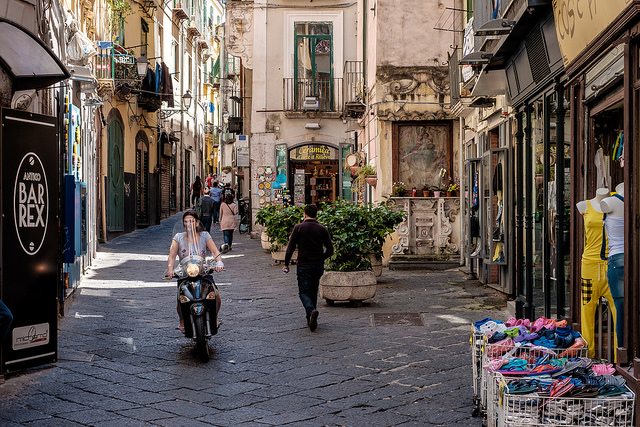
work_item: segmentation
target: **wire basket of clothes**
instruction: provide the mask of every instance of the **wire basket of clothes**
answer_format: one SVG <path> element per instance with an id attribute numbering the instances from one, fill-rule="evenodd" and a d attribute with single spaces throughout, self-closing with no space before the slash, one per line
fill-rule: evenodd
<path id="1" fill-rule="evenodd" d="M 522 426 L 630 426 L 634 425 L 635 395 L 626 385 L 624 378 L 609 373 L 598 375 L 598 368 L 604 367 L 611 372 L 615 371 L 611 365 L 599 364 L 585 358 L 569 360 L 565 365 L 562 372 L 558 374 L 533 377 L 509 378 L 496 372 L 492 386 L 497 398 L 492 420 L 497 419 L 497 425 L 501 427 Z M 488 425 L 496 425 L 489 421 Z"/>
<path id="2" fill-rule="evenodd" d="M 474 404 L 477 384 L 479 385 L 479 401 L 477 405 L 479 413 L 488 414 L 496 398 L 496 393 L 488 389 L 492 386 L 496 372 L 506 375 L 522 376 L 545 375 L 550 369 L 544 364 L 540 364 L 541 359 L 545 361 L 575 357 L 587 357 L 588 344 L 581 334 L 571 329 L 567 324 L 566 320 L 557 320 L 541 317 L 533 322 L 527 319 L 519 319 L 511 318 L 505 323 L 498 320 L 484 319 L 474 323 L 474 333 L 472 337 L 472 362 L 474 366 Z M 514 359 L 520 360 L 518 367 L 508 366 L 502 370 L 509 369 L 514 372 L 501 372 L 497 371 L 501 365 Z M 475 358 L 477 348 L 482 356 L 481 368 L 478 377 L 476 377 L 476 362 Z M 476 336 L 476 332 L 481 334 L 482 338 Z M 487 414 L 488 419 L 492 418 Z"/>

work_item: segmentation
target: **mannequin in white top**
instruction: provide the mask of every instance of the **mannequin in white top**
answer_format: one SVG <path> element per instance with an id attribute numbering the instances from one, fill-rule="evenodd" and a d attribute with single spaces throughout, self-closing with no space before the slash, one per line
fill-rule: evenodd
<path id="1" fill-rule="evenodd" d="M 610 193 L 607 188 L 598 188 L 593 199 L 578 202 L 576 206 L 583 218 L 585 240 L 581 258 L 581 333 L 587 342 L 595 342 L 595 315 L 601 297 L 605 297 L 608 301 L 610 306 L 615 306 L 607 281 L 606 272 L 607 267 L 606 254 L 602 255 L 603 239 L 603 215 L 601 203 Z M 595 346 L 589 348 L 588 356 L 595 359 Z"/>
<path id="2" fill-rule="evenodd" d="M 623 346 L 624 294 L 624 240 L 625 235 L 624 224 L 624 183 L 619 183 L 615 189 L 617 194 L 606 198 L 600 202 L 602 210 L 605 215 L 604 224 L 607 233 L 608 241 L 607 279 L 609 289 L 613 298 L 616 311 L 615 321 L 617 342 L 619 346 Z M 618 196 L 622 196 L 622 200 Z"/>
<path id="3" fill-rule="evenodd" d="M 620 217 L 624 217 L 624 205 L 623 201 L 615 197 L 606 197 L 600 202 L 601 210 L 602 212 L 607 213 L 607 216 Z M 623 197 L 624 197 L 624 183 L 619 183 L 615 188 L 616 193 Z"/>
<path id="4" fill-rule="evenodd" d="M 600 188 L 596 190 L 596 196 L 592 199 L 589 200 L 594 209 L 598 212 L 602 213 L 603 211 L 601 207 L 601 201 L 610 195 L 609 189 L 605 188 Z M 587 209 L 587 201 L 581 201 L 576 204 L 577 209 L 583 216 Z"/>

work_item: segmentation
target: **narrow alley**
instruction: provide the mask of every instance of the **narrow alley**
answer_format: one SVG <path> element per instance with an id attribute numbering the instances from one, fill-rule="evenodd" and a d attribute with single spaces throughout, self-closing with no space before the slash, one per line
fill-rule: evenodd
<path id="1" fill-rule="evenodd" d="M 224 257 L 225 270 L 215 276 L 222 295 L 221 330 L 210 342 L 212 357 L 206 365 L 199 361 L 192 342 L 179 333 L 175 304 L 175 283 L 162 280 L 172 231 L 180 213 L 151 228 L 136 231 L 101 245 L 92 269 L 84 279 L 59 326 L 59 360 L 54 364 L 8 376 L 0 387 L 0 426 L 129 426 L 146 425 L 171 426 L 284 426 L 481 426 L 481 419 L 473 417 L 471 358 L 469 340 L 471 322 L 485 317 L 506 318 L 504 301 L 497 293 L 465 278 L 457 269 L 443 272 L 385 270 L 379 279 L 377 295 L 359 307 L 341 304 L 330 306 L 321 301 L 318 331 L 311 333 L 307 327 L 297 292 L 295 271 L 286 276 L 260 245 L 260 241 L 235 233 L 233 251 Z M 216 227 L 212 236 L 219 245 L 223 235 Z"/>

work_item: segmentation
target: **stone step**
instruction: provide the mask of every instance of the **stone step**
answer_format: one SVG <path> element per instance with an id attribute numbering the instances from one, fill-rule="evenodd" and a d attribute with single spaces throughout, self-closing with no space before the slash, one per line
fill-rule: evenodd
<path id="1" fill-rule="evenodd" d="M 449 270 L 460 266 L 459 261 L 456 256 L 444 260 L 437 256 L 431 255 L 393 255 L 389 262 L 389 270 L 405 270 L 420 269 L 436 271 Z"/>

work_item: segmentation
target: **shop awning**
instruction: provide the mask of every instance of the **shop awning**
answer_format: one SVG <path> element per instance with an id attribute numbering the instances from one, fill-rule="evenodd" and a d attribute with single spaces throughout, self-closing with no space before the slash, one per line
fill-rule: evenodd
<path id="1" fill-rule="evenodd" d="M 4 18 L 0 18 L 0 64 L 11 77 L 13 81 L 13 90 L 19 90 L 34 89 L 47 87 L 71 77 L 66 68 L 53 52 L 40 40 L 25 28 Z"/>
<path id="2" fill-rule="evenodd" d="M 497 69 L 480 73 L 473 88 L 471 93 L 472 97 L 481 97 L 503 95 L 508 92 L 506 83 L 507 79 L 504 69 Z"/>
<path id="3" fill-rule="evenodd" d="M 89 66 L 85 66 L 73 65 L 74 66 L 69 66 L 68 71 L 69 71 L 71 80 L 80 83 L 80 90 L 85 93 L 94 91 L 98 85 L 98 81 L 93 75 L 91 68 Z"/>

